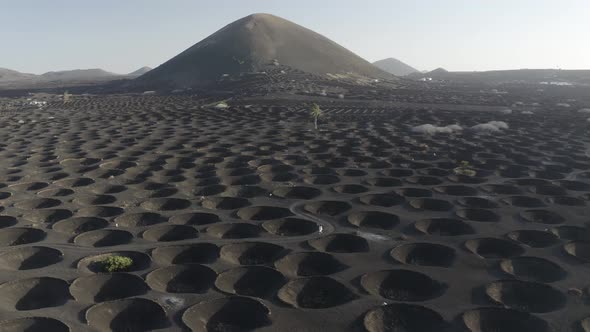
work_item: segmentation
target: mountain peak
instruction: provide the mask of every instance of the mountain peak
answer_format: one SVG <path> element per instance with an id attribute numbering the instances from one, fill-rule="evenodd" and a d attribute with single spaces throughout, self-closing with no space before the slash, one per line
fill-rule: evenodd
<path id="1" fill-rule="evenodd" d="M 126 75 L 129 76 L 134 77 L 138 77 L 152 70 L 153 69 L 147 66 L 144 66 Z"/>
<path id="2" fill-rule="evenodd" d="M 249 15 L 226 26 L 140 78 L 141 83 L 152 85 L 165 85 L 179 87 L 199 86 L 216 81 L 224 74 L 235 74 L 264 71 L 269 65 L 279 65 L 317 75 L 351 73 L 368 77 L 383 78 L 391 76 L 343 47 L 323 36 L 299 25 L 274 15 L 261 13 Z"/>
<path id="3" fill-rule="evenodd" d="M 245 17 L 245 19 L 258 20 L 266 20 L 283 19 L 279 17 L 268 13 L 254 13 Z"/>
<path id="4" fill-rule="evenodd" d="M 429 73 L 440 74 L 445 74 L 449 72 L 445 69 L 441 67 L 440 67 L 438 68 L 437 68 L 429 72 Z"/>
<path id="5" fill-rule="evenodd" d="M 408 65 L 397 59 L 393 58 L 388 58 L 373 63 L 374 65 L 383 70 L 397 76 L 405 76 L 414 73 L 419 72 L 418 70 Z"/>

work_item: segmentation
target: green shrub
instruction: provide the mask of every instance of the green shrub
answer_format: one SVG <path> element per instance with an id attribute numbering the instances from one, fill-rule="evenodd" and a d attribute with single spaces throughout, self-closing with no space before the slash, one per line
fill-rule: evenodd
<path id="1" fill-rule="evenodd" d="M 103 271 L 111 273 L 116 272 L 124 271 L 128 269 L 133 264 L 133 260 L 131 258 L 123 256 L 109 256 L 100 262 L 102 267 Z"/>
<path id="2" fill-rule="evenodd" d="M 455 174 L 460 175 L 462 175 L 472 177 L 476 175 L 477 173 L 475 170 L 471 169 L 471 164 L 467 161 L 462 161 L 459 163 L 459 167 L 458 167 L 454 169 Z"/>

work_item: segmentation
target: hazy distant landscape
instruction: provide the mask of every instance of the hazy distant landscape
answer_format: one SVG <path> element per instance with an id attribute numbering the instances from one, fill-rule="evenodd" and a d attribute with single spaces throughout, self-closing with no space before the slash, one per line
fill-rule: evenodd
<path id="1" fill-rule="evenodd" d="M 322 34 L 275 15 L 254 13 L 232 22 L 219 22 L 219 29 L 151 69 L 138 62 L 133 73 L 118 74 L 102 69 L 77 69 L 31 74 L 0 68 L 0 332 L 142 331 L 332 331 L 407 332 L 590 332 L 588 275 L 590 259 L 590 70 L 532 69 L 468 71 L 429 70 L 395 54 L 372 63 Z"/>
<path id="2" fill-rule="evenodd" d="M 5 89 L 49 88 L 54 87 L 59 87 L 74 86 L 80 84 L 89 84 L 93 85 L 123 79 L 134 79 L 148 72 L 151 68 L 147 67 L 143 67 L 129 74 L 116 74 L 100 69 L 81 69 L 61 71 L 55 71 L 49 72 L 39 75 L 23 73 L 8 69 L 0 68 L 0 88 Z"/>

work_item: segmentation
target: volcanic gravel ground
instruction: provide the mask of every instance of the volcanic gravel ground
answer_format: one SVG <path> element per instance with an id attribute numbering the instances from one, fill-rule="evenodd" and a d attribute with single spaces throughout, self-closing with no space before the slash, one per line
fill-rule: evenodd
<path id="1" fill-rule="evenodd" d="M 533 114 L 463 111 L 409 110 L 341 103 L 321 103 L 320 130 L 314 130 L 305 103 L 237 102 L 228 109 L 203 108 L 195 97 L 94 97 L 43 110 L 0 114 L 0 331 L 133 331 L 160 330 L 227 331 L 448 331 L 499 332 L 590 331 L 587 285 L 590 272 L 590 124 L 576 111 L 540 110 Z M 97 262 L 113 254 L 133 258 L 133 263 L 124 273 L 104 274 Z M 464 131 L 432 136 L 415 133 L 410 128 L 429 123 L 438 126 L 460 124 Z M 503 120 L 510 128 L 490 133 L 469 131 L 472 125 Z M 462 163 L 473 172 L 457 172 Z"/>

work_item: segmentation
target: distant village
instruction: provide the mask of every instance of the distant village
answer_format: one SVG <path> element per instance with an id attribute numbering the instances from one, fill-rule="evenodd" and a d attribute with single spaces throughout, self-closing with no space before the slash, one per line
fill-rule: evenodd
<path id="1" fill-rule="evenodd" d="M 25 97 L 10 98 L 6 97 L 0 97 L 0 112 L 5 111 L 15 111 L 31 109 L 45 109 L 49 104 L 62 103 L 66 103 L 72 100 L 74 96 L 66 92 L 63 94 L 35 93 L 29 93 L 29 95 Z"/>

